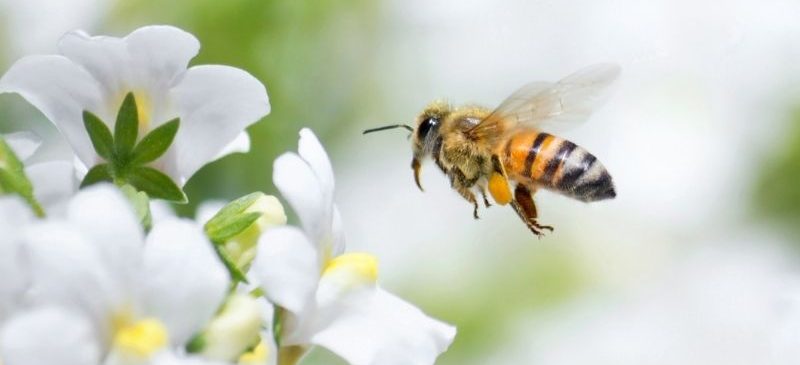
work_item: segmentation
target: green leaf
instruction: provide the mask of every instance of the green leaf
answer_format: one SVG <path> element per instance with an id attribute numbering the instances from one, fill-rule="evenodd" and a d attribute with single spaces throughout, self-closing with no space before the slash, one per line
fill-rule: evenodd
<path id="1" fill-rule="evenodd" d="M 132 204 L 135 212 L 145 230 L 149 230 L 152 225 L 152 218 L 150 208 L 150 201 L 148 195 L 144 192 L 137 191 L 135 188 L 127 184 L 120 188 L 123 193 Z"/>
<path id="2" fill-rule="evenodd" d="M 88 111 L 83 111 L 83 118 L 84 124 L 95 150 L 98 154 L 100 156 L 107 160 L 111 159 L 113 148 L 113 138 L 109 129 L 97 116 Z"/>
<path id="3" fill-rule="evenodd" d="M 187 203 L 187 198 L 182 190 L 165 174 L 153 168 L 145 166 L 133 167 L 125 177 L 125 181 L 132 185 L 132 186 L 154 198 L 162 199 L 180 203 Z"/>
<path id="4" fill-rule="evenodd" d="M 226 222 L 232 219 L 237 215 L 243 212 L 265 194 L 261 192 L 255 192 L 239 198 L 227 204 L 206 223 L 205 226 L 206 231 L 211 230 L 218 230 L 221 226 L 229 224 Z"/>
<path id="5" fill-rule="evenodd" d="M 36 199 L 33 193 L 33 186 L 24 171 L 24 166 L 8 144 L 0 137 L 0 195 L 12 193 L 21 196 L 31 207 L 36 215 L 40 217 L 44 217 L 44 211 Z"/>
<path id="6" fill-rule="evenodd" d="M 206 346 L 206 339 L 202 333 L 197 333 L 199 334 L 194 335 L 187 344 L 185 348 L 188 353 L 198 353 L 203 350 Z"/>
<path id="7" fill-rule="evenodd" d="M 80 185 L 81 188 L 83 188 L 99 182 L 108 181 L 108 182 L 113 181 L 108 164 L 104 163 L 103 164 L 99 164 L 93 167 L 88 171 Z"/>
<path id="8" fill-rule="evenodd" d="M 144 137 L 133 150 L 131 160 L 131 165 L 141 165 L 155 160 L 164 154 L 172 143 L 179 127 L 180 122 L 179 118 L 175 118 L 153 130 Z"/>
<path id="9" fill-rule="evenodd" d="M 133 92 L 129 92 L 124 99 L 118 112 L 115 127 L 114 134 L 115 150 L 119 159 L 126 161 L 133 148 L 138 136 L 138 125 L 139 123 L 137 106 Z"/>
<path id="10" fill-rule="evenodd" d="M 222 246 L 214 244 L 213 246 L 218 256 L 228 270 L 230 274 L 232 279 L 236 282 L 241 282 L 248 283 L 246 276 L 234 262 L 224 250 Z"/>
<path id="11" fill-rule="evenodd" d="M 212 226 L 206 226 L 206 233 L 213 243 L 223 243 L 240 233 L 252 225 L 255 221 L 261 217 L 261 213 L 257 212 L 250 212 L 252 213 L 239 214 Z"/>

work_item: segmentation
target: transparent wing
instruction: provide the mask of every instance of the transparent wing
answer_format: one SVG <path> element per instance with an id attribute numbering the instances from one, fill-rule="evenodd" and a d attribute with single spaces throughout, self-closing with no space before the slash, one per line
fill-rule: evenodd
<path id="1" fill-rule="evenodd" d="M 490 114 L 468 132 L 473 138 L 497 138 L 505 132 L 517 127 L 531 127 L 547 130 L 562 130 L 567 127 L 584 122 L 595 109 L 604 102 L 607 97 L 608 86 L 613 83 L 620 73 L 619 66 L 612 64 L 597 64 L 580 70 L 555 83 L 537 82 L 529 83 L 515 92 L 505 100 Z"/>

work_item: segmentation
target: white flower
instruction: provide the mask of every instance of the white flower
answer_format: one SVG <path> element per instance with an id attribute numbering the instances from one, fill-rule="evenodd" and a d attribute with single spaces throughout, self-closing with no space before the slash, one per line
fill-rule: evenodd
<path id="1" fill-rule="evenodd" d="M 191 34 L 170 26 L 147 26 L 136 30 L 124 38 L 100 36 L 92 37 L 81 31 L 70 32 L 63 36 L 58 45 L 60 54 L 28 56 L 18 60 L 0 80 L 0 92 L 17 92 L 36 107 L 57 126 L 84 165 L 89 168 L 104 161 L 93 148 L 83 122 L 82 113 L 88 111 L 98 116 L 113 130 L 117 112 L 125 95 L 131 91 L 136 99 L 139 118 L 139 137 L 177 116 L 181 119 L 180 127 L 172 145 L 166 153 L 148 165 L 167 173 L 180 187 L 202 166 L 226 153 L 247 149 L 250 141 L 243 129 L 268 113 L 270 108 L 265 86 L 245 71 L 232 67 L 216 65 L 195 66 L 187 69 L 188 61 L 198 53 L 200 43 Z"/>
<path id="2" fill-rule="evenodd" d="M 132 209 L 120 192 L 108 184 L 82 190 L 70 201 L 65 219 L 50 219 L 29 225 L 23 235 L 31 276 L 31 305 L 54 305 L 85 316 L 96 335 L 102 353 L 108 353 L 106 364 L 149 363 L 168 355 L 171 349 L 182 348 L 192 336 L 204 328 L 221 304 L 228 286 L 229 276 L 200 227 L 192 221 L 173 219 L 157 222 L 145 237 Z"/>
<path id="3" fill-rule="evenodd" d="M 16 196 L 1 196 L 0 201 L 0 279 L 0 325 L 18 309 L 22 303 L 24 293 L 28 285 L 28 267 L 23 259 L 24 253 L 22 249 L 21 234 L 22 229 L 33 220 L 33 213 L 22 199 Z"/>
<path id="4" fill-rule="evenodd" d="M 33 185 L 33 192 L 36 199 L 48 214 L 58 214 L 62 213 L 68 200 L 78 188 L 79 183 L 73 156 L 65 159 L 43 160 L 34 160 L 33 155 L 38 152 L 42 144 L 41 138 L 30 132 L 16 132 L 2 136 L 18 157 L 25 165 L 24 172 Z"/>
<path id="5" fill-rule="evenodd" d="M 262 235 L 253 268 L 269 300 L 276 304 L 281 314 L 281 348 L 279 356 L 281 363 L 291 363 L 311 345 L 319 345 L 339 355 L 353 365 L 396 364 L 432 364 L 437 356 L 447 348 L 455 336 L 455 328 L 428 317 L 417 308 L 381 288 L 377 283 L 377 260 L 371 255 L 360 253 L 344 253 L 344 242 L 340 216 L 333 202 L 334 182 L 332 169 L 327 155 L 315 135 L 308 128 L 300 131 L 299 154 L 287 153 L 275 160 L 273 180 L 275 184 L 292 206 L 302 222 L 303 230 L 292 227 L 271 228 Z"/>

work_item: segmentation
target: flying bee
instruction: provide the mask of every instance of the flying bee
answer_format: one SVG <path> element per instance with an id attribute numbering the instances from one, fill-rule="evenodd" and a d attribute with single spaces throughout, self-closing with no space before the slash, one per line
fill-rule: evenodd
<path id="1" fill-rule="evenodd" d="M 585 121 L 593 110 L 601 104 L 607 88 L 620 74 L 619 66 L 609 64 L 597 64 L 583 69 L 555 83 L 541 82 L 529 83 L 515 92 L 493 110 L 475 106 L 452 107 L 444 102 L 432 102 L 416 118 L 415 127 L 399 124 L 366 130 L 365 133 L 401 127 L 411 131 L 413 156 L 411 165 L 417 186 L 422 190 L 420 179 L 421 163 L 429 155 L 449 179 L 452 188 L 473 205 L 473 216 L 478 219 L 478 203 L 475 192 L 480 193 L 486 207 L 491 206 L 486 195 L 487 190 L 498 205 L 510 204 L 522 220 L 535 235 L 541 236 L 544 230 L 552 231 L 554 227 L 539 224 L 537 210 L 532 196 L 539 189 L 546 189 L 585 202 L 590 202 L 613 198 L 617 195 L 610 174 L 595 156 L 573 142 L 545 132 L 550 127 Z"/>

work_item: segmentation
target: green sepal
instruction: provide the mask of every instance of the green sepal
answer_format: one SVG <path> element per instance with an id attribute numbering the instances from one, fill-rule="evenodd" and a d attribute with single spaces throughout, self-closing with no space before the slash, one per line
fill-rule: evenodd
<path id="1" fill-rule="evenodd" d="M 107 160 L 111 159 L 112 157 L 114 145 L 112 134 L 108 127 L 94 114 L 88 111 L 83 111 L 83 118 L 84 124 L 94 148 L 98 155 Z"/>
<path id="2" fill-rule="evenodd" d="M 44 210 L 35 198 L 33 191 L 33 186 L 24 171 L 24 166 L 17 156 L 4 139 L 0 138 L 0 195 L 13 193 L 18 195 L 24 199 L 29 205 L 37 216 L 44 217 Z"/>
<path id="3" fill-rule="evenodd" d="M 214 244 L 213 246 L 218 256 L 225 266 L 230 274 L 234 282 L 239 282 L 248 283 L 245 273 L 238 267 L 224 250 L 221 245 Z"/>
<path id="4" fill-rule="evenodd" d="M 119 110 L 117 116 L 114 133 L 114 138 L 116 157 L 123 161 L 127 160 L 137 140 L 139 123 L 137 105 L 133 92 L 129 92 L 125 97 Z"/>
<path id="5" fill-rule="evenodd" d="M 146 135 L 136 146 L 133 150 L 130 162 L 133 165 L 140 165 L 154 161 L 165 153 L 172 143 L 179 127 L 180 121 L 178 117 L 163 124 Z"/>
<path id="6" fill-rule="evenodd" d="M 247 209 L 259 199 L 265 195 L 261 192 L 255 192 L 239 198 L 230 203 L 225 206 L 207 222 L 204 226 L 206 233 L 213 242 L 218 243 L 223 243 L 232 237 L 240 233 L 246 229 L 262 215 L 258 212 L 244 213 Z"/>
<path id="7" fill-rule="evenodd" d="M 219 223 L 219 226 L 216 226 L 210 230 L 206 225 L 206 233 L 213 243 L 223 243 L 234 237 L 248 228 L 257 220 L 261 217 L 262 214 L 258 212 L 251 212 L 249 213 L 241 214 L 234 216 Z"/>
<path id="8" fill-rule="evenodd" d="M 80 189 L 86 187 L 96 183 L 105 181 L 109 182 L 113 181 L 110 170 L 110 166 L 105 163 L 94 166 L 88 171 L 80 185 Z"/>
<path id="9" fill-rule="evenodd" d="M 172 181 L 170 177 L 158 170 L 147 166 L 138 166 L 130 169 L 124 176 L 125 181 L 140 191 L 147 193 L 150 197 L 172 201 L 178 203 L 187 203 L 187 198 L 183 191 Z"/>
<path id="10" fill-rule="evenodd" d="M 199 353 L 204 349 L 206 345 L 206 341 L 205 336 L 201 333 L 197 333 L 199 334 L 194 335 L 186 345 L 185 349 L 187 353 Z"/>
<path id="11" fill-rule="evenodd" d="M 150 209 L 150 201 L 148 196 L 145 192 L 137 191 L 133 186 L 125 184 L 120 189 L 126 197 L 131 203 L 137 216 L 137 217 L 147 232 L 152 226 L 152 217 Z"/>

